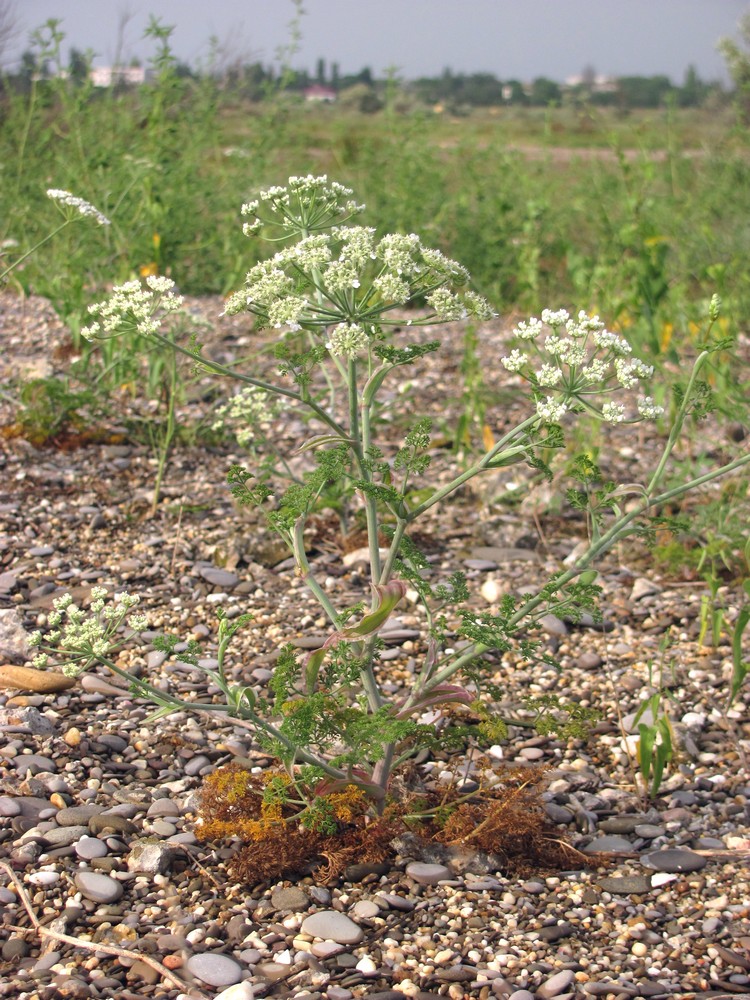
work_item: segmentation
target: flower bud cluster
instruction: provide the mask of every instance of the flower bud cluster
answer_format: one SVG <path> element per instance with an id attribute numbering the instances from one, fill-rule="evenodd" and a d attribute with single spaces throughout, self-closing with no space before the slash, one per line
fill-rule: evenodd
<path id="1" fill-rule="evenodd" d="M 537 414 L 544 422 L 556 422 L 573 406 L 583 406 L 606 422 L 617 423 L 642 419 L 656 419 L 664 410 L 649 396 L 639 396 L 636 405 L 637 415 L 629 416 L 624 404 L 612 401 L 597 401 L 596 397 L 623 389 L 632 389 L 653 375 L 653 367 L 632 356 L 631 346 L 623 337 L 607 330 L 598 316 L 591 317 L 581 310 L 575 319 L 564 309 L 554 311 L 545 309 L 540 319 L 533 317 L 518 324 L 513 332 L 542 362 L 538 368 L 533 367 L 529 351 L 516 348 L 501 360 L 506 370 L 519 374 L 537 390 Z M 554 391 L 556 395 L 542 395 L 541 389 Z"/>
<path id="2" fill-rule="evenodd" d="M 81 330 L 82 335 L 89 340 L 105 338 L 132 331 L 146 337 L 159 331 L 163 316 L 177 311 L 182 307 L 183 298 L 173 293 L 174 283 L 169 277 L 148 276 L 145 288 L 140 281 L 134 280 L 115 287 L 109 299 L 90 305 L 88 311 L 96 320 Z"/>
<path id="3" fill-rule="evenodd" d="M 110 220 L 94 206 L 87 201 L 65 190 L 57 189 L 48 189 L 46 193 L 48 198 L 56 202 L 67 218 L 72 220 L 77 215 L 87 218 L 93 218 L 99 225 L 106 226 L 111 225 Z"/>
<path id="4" fill-rule="evenodd" d="M 140 602 L 140 597 L 124 592 L 115 593 L 110 604 L 104 603 L 108 592 L 100 586 L 91 589 L 91 602 L 87 612 L 80 608 L 69 593 L 53 600 L 53 610 L 48 616 L 49 631 L 43 636 L 40 631 L 33 632 L 29 638 L 30 645 L 45 649 L 31 661 L 37 667 L 45 667 L 49 662 L 48 652 L 54 651 L 65 658 L 62 668 L 63 672 L 73 676 L 81 672 L 93 659 L 105 657 L 116 643 L 116 635 L 126 619 L 130 628 L 135 632 L 141 631 L 147 627 L 147 616 L 132 611 Z"/>

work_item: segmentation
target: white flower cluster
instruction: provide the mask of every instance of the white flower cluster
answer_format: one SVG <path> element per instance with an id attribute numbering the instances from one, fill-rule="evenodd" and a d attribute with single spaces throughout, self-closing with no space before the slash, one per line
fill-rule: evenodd
<path id="1" fill-rule="evenodd" d="M 92 218 L 100 225 L 107 226 L 111 224 L 110 220 L 94 206 L 87 201 L 65 190 L 57 189 L 48 189 L 46 193 L 48 198 L 56 202 L 63 210 L 68 218 L 74 218 L 76 213 L 83 217 Z M 72 213 L 65 212 L 65 209 L 73 209 Z"/>
<path id="2" fill-rule="evenodd" d="M 292 231 L 309 233 L 330 227 L 333 222 L 349 218 L 363 211 L 365 206 L 357 204 L 352 198 L 353 191 L 338 182 L 328 180 L 327 175 L 291 176 L 285 186 L 276 186 L 260 191 L 257 198 L 242 205 L 241 215 L 251 217 L 252 221 L 244 223 L 243 232 L 248 236 L 256 234 L 266 225 L 279 225 Z M 262 208 L 271 214 L 269 218 L 260 213 Z"/>
<path id="3" fill-rule="evenodd" d="M 129 613 L 140 603 L 140 597 L 123 592 L 115 593 L 111 604 L 104 604 L 108 593 L 104 587 L 94 587 L 91 591 L 91 604 L 86 612 L 76 604 L 69 593 L 53 600 L 53 610 L 48 617 L 50 629 L 44 637 L 40 631 L 33 632 L 29 638 L 30 645 L 56 651 L 63 654 L 68 660 L 63 666 L 63 672 L 72 675 L 79 673 L 94 659 L 107 656 L 112 647 L 115 634 L 127 618 L 129 627 L 135 632 L 141 631 L 147 627 L 146 615 Z M 49 661 L 48 653 L 41 653 L 32 660 L 36 667 L 46 666 Z"/>
<path id="4" fill-rule="evenodd" d="M 257 427 L 273 419 L 278 412 L 269 393 L 249 384 L 235 394 L 228 402 L 217 408 L 212 429 L 217 430 L 222 429 L 229 422 L 240 425 L 234 431 L 235 438 L 242 447 L 250 447 L 257 434 Z"/>
<path id="5" fill-rule="evenodd" d="M 87 327 L 82 328 L 81 333 L 88 340 L 134 331 L 145 336 L 158 332 L 162 323 L 157 313 L 169 314 L 179 310 L 183 303 L 183 298 L 173 292 L 174 282 L 167 277 L 148 276 L 145 288 L 140 281 L 134 280 L 115 287 L 109 299 L 89 306 L 88 312 L 97 319 Z"/>
<path id="6" fill-rule="evenodd" d="M 515 336 L 544 361 L 536 370 L 531 365 L 528 352 L 515 349 L 500 360 L 507 370 L 519 374 L 538 389 L 553 389 L 560 395 L 537 399 L 537 415 L 546 422 L 553 422 L 561 417 L 574 402 L 597 414 L 606 422 L 619 423 L 629 420 L 625 405 L 611 400 L 596 406 L 590 397 L 622 389 L 633 389 L 643 380 L 651 378 L 654 368 L 633 356 L 631 346 L 623 337 L 607 330 L 598 316 L 589 316 L 582 310 L 575 319 L 565 309 L 553 310 L 544 309 L 540 319 L 533 317 L 518 324 L 514 330 Z M 637 411 L 641 419 L 656 419 L 664 410 L 649 395 L 638 398 Z"/>
<path id="7" fill-rule="evenodd" d="M 471 315 L 485 320 L 495 315 L 487 302 L 473 291 L 455 292 L 452 286 L 465 284 L 469 276 L 464 268 L 438 251 L 423 246 L 417 234 L 388 234 L 378 241 L 372 228 L 336 226 L 329 232 L 309 236 L 252 267 L 247 276 L 245 292 L 234 295 L 228 300 L 225 311 L 230 314 L 247 309 L 273 328 L 294 330 L 329 326 L 335 319 L 357 324 L 357 307 L 372 316 L 403 305 L 416 295 L 424 295 L 436 318 L 445 321 L 459 320 Z"/>

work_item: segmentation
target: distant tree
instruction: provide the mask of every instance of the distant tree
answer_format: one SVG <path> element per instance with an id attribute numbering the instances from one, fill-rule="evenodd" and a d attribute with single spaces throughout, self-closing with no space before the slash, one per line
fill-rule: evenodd
<path id="1" fill-rule="evenodd" d="M 547 106 L 559 102 L 561 98 L 561 91 L 559 86 L 556 82 L 544 77 L 538 77 L 532 83 L 530 98 L 532 104 L 536 105 Z"/>
<path id="2" fill-rule="evenodd" d="M 325 59 L 320 58 L 317 60 L 316 73 L 316 82 L 321 85 L 326 84 L 326 66 Z"/>
<path id="3" fill-rule="evenodd" d="M 678 95 L 678 101 L 681 106 L 686 107 L 692 107 L 699 106 L 702 102 L 708 89 L 699 76 L 695 66 L 690 65 L 686 72 L 684 81 Z"/>
<path id="4" fill-rule="evenodd" d="M 674 93 L 675 89 L 668 77 L 661 75 L 648 77 L 638 76 L 619 77 L 617 81 L 618 87 L 618 100 L 621 106 L 632 108 L 656 108 L 662 105 L 670 94 Z"/>
<path id="5" fill-rule="evenodd" d="M 528 99 L 521 81 L 514 79 L 510 79 L 503 84 L 503 92 L 504 100 L 512 104 L 526 104 Z"/>
<path id="6" fill-rule="evenodd" d="M 331 85 L 334 90 L 339 90 L 340 74 L 340 68 L 338 62 L 333 62 L 331 68 Z"/>
<path id="7" fill-rule="evenodd" d="M 725 38 L 721 39 L 718 45 L 718 49 L 724 58 L 735 88 L 735 102 L 743 124 L 750 124 L 750 12 L 746 12 L 738 23 L 739 39 Z"/>
<path id="8" fill-rule="evenodd" d="M 87 82 L 90 66 L 90 59 L 86 54 L 74 47 L 70 50 L 68 66 L 68 76 L 72 84 L 77 87 L 83 86 Z"/>

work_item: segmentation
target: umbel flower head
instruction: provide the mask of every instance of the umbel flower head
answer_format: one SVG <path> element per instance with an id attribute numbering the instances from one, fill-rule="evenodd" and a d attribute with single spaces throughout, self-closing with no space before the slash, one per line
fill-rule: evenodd
<path id="1" fill-rule="evenodd" d="M 486 301 L 475 293 L 464 289 L 470 278 L 465 268 L 435 249 L 424 246 L 416 234 L 388 234 L 378 239 L 374 229 L 359 225 L 344 225 L 347 219 L 365 209 L 352 200 L 352 191 L 324 176 L 291 177 L 287 185 L 260 192 L 259 197 L 243 206 L 242 214 L 253 219 L 243 227 L 250 236 L 273 224 L 295 242 L 250 269 L 244 289 L 229 298 L 225 311 L 230 314 L 249 310 L 263 326 L 289 331 L 304 330 L 325 335 L 324 344 L 332 356 L 351 357 L 367 350 L 380 327 L 404 322 L 388 315 L 417 299 L 428 304 L 431 312 L 417 322 L 448 322 L 472 316 L 485 320 L 495 315 Z"/>
<path id="2" fill-rule="evenodd" d="M 88 326 L 82 328 L 81 333 L 87 340 L 104 339 L 128 332 L 135 332 L 146 337 L 160 330 L 162 316 L 180 310 L 184 299 L 173 292 L 174 282 L 169 278 L 157 276 L 148 276 L 145 288 L 138 279 L 114 287 L 109 299 L 89 306 L 88 312 L 97 319 Z"/>
<path id="3" fill-rule="evenodd" d="M 65 190 L 57 189 L 48 189 L 46 193 L 48 198 L 56 202 L 66 217 L 71 220 L 78 216 L 92 218 L 100 225 L 107 226 L 111 224 L 110 220 L 94 206 L 87 201 Z"/>
<path id="4" fill-rule="evenodd" d="M 514 330 L 515 337 L 524 344 L 524 349 L 516 348 L 500 360 L 507 370 L 518 374 L 530 383 L 535 392 L 537 413 L 541 420 L 550 423 L 556 422 L 573 406 L 581 407 L 610 423 L 632 422 L 642 419 L 654 419 L 665 411 L 649 396 L 638 396 L 634 413 L 629 417 L 625 403 L 599 398 L 620 390 L 631 390 L 653 375 L 653 367 L 632 356 L 631 346 L 623 337 L 607 330 L 598 316 L 590 316 L 582 310 L 575 319 L 564 309 L 554 311 L 545 309 L 540 319 L 533 317 L 518 324 Z M 543 363 L 534 368 L 529 352 Z"/>

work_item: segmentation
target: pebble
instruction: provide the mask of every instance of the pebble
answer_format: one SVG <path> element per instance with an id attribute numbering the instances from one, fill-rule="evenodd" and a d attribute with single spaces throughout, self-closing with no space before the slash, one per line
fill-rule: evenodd
<path id="1" fill-rule="evenodd" d="M 24 625 L 24 618 L 17 608 L 2 608 L 0 612 L 0 658 L 14 662 L 23 662 L 29 658 L 30 650 L 27 631 Z"/>
<path id="2" fill-rule="evenodd" d="M 58 810 L 55 817 L 56 822 L 61 826 L 78 826 L 83 825 L 88 827 L 89 822 L 93 816 L 103 812 L 103 806 L 92 804 L 67 807 Z"/>
<path id="3" fill-rule="evenodd" d="M 138 872 L 150 875 L 165 874 L 170 868 L 178 852 L 175 848 L 156 838 L 146 838 L 133 841 L 130 846 L 130 852 L 127 859 L 128 870 L 132 872 Z"/>
<path id="4" fill-rule="evenodd" d="M 242 967 L 232 958 L 224 954 L 208 952 L 193 955 L 186 961 L 186 969 L 193 975 L 207 985 L 215 987 L 228 987 L 240 982 L 242 975 Z"/>
<path id="5" fill-rule="evenodd" d="M 75 853 L 81 860 L 91 860 L 104 857 L 108 854 L 108 847 L 104 842 L 95 837 L 84 836 L 79 841 L 74 844 Z"/>
<path id="6" fill-rule="evenodd" d="M 301 931 L 306 934 L 345 945 L 357 944 L 363 939 L 364 935 L 362 928 L 345 915 L 334 910 L 323 910 L 307 916 L 301 926 Z"/>
<path id="7" fill-rule="evenodd" d="M 230 986 L 226 989 L 215 995 L 214 1000 L 254 1000 L 254 991 L 252 983 L 248 981 L 243 981 Z M 327 996 L 331 997 L 331 992 L 329 988 Z"/>
<path id="8" fill-rule="evenodd" d="M 278 888 L 273 891 L 271 898 L 271 903 L 276 910 L 283 911 L 297 911 L 307 909 L 310 905 L 310 899 L 305 891 L 297 887 L 292 886 Z"/>
<path id="9" fill-rule="evenodd" d="M 632 852 L 633 848 L 633 844 L 623 837 L 615 835 L 606 835 L 596 838 L 583 848 L 585 853 L 612 852 Z"/>
<path id="10" fill-rule="evenodd" d="M 76 685 L 76 680 L 60 672 L 52 670 L 41 670 L 29 667 L 12 665 L 0 665 L 0 689 L 11 689 L 41 693 L 54 693 L 66 690 Z"/>
<path id="11" fill-rule="evenodd" d="M 693 872 L 701 870 L 706 866 L 707 860 L 704 856 L 695 853 L 689 850 L 676 848 L 668 848 L 644 856 L 641 860 L 643 864 L 660 872 L 671 873 Z"/>
<path id="12" fill-rule="evenodd" d="M 651 882 L 650 878 L 638 875 L 633 876 L 605 877 L 598 880 L 599 887 L 604 891 L 617 895 L 642 894 L 651 891 Z"/>
<path id="13" fill-rule="evenodd" d="M 0 728 L 9 731 L 15 731 L 26 732 L 32 735 L 46 736 L 54 734 L 55 729 L 51 721 L 34 707 L 15 706 L 0 708 Z"/>
<path id="14" fill-rule="evenodd" d="M 575 976 L 573 972 L 569 970 L 563 970 L 544 982 L 536 991 L 536 996 L 537 1000 L 549 1000 L 565 992 L 575 981 Z"/>
<path id="15" fill-rule="evenodd" d="M 113 903 L 120 899 L 124 893 L 123 884 L 105 874 L 87 871 L 80 871 L 75 876 L 75 884 L 83 895 L 94 902 L 103 903 Z"/>
<path id="16" fill-rule="evenodd" d="M 202 565 L 196 567 L 201 577 L 212 585 L 231 590 L 235 588 L 240 582 L 240 577 L 234 573 L 211 565 Z"/>
<path id="17" fill-rule="evenodd" d="M 443 865 L 437 864 L 431 864 L 420 862 L 411 862 L 406 867 L 406 874 L 419 884 L 424 885 L 435 885 L 440 881 L 452 878 L 453 874 L 450 869 Z"/>

